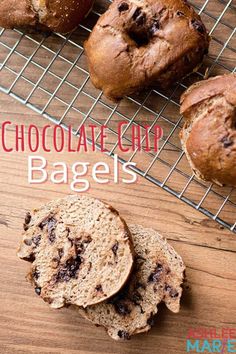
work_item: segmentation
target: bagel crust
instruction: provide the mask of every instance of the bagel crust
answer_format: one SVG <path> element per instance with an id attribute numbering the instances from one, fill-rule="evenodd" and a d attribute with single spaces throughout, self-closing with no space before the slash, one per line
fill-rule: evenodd
<path id="1" fill-rule="evenodd" d="M 200 17 L 195 13 L 192 7 L 182 0 L 115 0 L 110 6 L 107 12 L 101 16 L 93 30 L 85 46 L 92 81 L 96 88 L 103 90 L 104 94 L 112 100 L 117 101 L 126 95 L 139 91 L 148 86 L 157 86 L 165 88 L 194 70 L 201 62 L 209 47 L 209 37 Z"/>
<path id="2" fill-rule="evenodd" d="M 2 0 L 0 8 L 0 26 L 6 28 L 30 28 L 49 31 L 53 31 L 63 33 L 67 33 L 75 29 L 88 13 L 92 7 L 94 0 Z"/>
<path id="3" fill-rule="evenodd" d="M 213 182 L 219 185 L 223 185 L 236 186 L 236 74 L 227 74 L 229 75 L 218 76 L 198 83 L 191 86 L 181 97 L 181 112 L 186 120 L 185 124 L 180 134 L 181 142 L 187 158 L 196 177 L 202 180 Z"/>

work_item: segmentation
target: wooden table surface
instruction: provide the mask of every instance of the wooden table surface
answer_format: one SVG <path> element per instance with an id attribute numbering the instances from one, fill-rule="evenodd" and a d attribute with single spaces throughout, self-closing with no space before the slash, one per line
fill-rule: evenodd
<path id="1" fill-rule="evenodd" d="M 23 219 L 26 211 L 52 199 L 72 193 L 68 185 L 55 185 L 50 182 L 40 185 L 29 185 L 27 181 L 27 153 L 15 153 L 7 154 L 0 151 L 1 166 L 0 171 L 0 328 L 0 354 L 56 353 L 111 354 L 117 353 L 128 354 L 150 353 L 165 354 L 178 354 L 186 352 L 186 338 L 189 327 L 236 327 L 236 236 L 159 188 L 140 177 L 137 183 L 130 185 L 109 183 L 105 185 L 93 183 L 90 174 L 91 188 L 88 193 L 112 204 L 128 222 L 141 223 L 146 226 L 155 228 L 164 235 L 182 256 L 187 266 L 187 287 L 184 292 L 180 314 L 173 314 L 161 305 L 154 328 L 147 334 L 140 335 L 125 343 L 118 343 L 109 338 L 103 329 L 94 327 L 71 309 L 53 310 L 38 297 L 25 278 L 29 265 L 17 258 L 16 252 L 21 236 Z M 48 122 L 8 96 L 0 94 L 0 121 L 10 120 L 14 123 L 26 124 L 32 123 L 42 126 Z M 67 153 L 59 155 L 39 153 L 47 158 L 50 169 L 53 162 L 66 161 L 69 165 L 78 160 L 78 156 Z M 79 154 L 79 160 L 93 164 L 97 161 L 112 163 L 111 159 L 99 153 Z M 14 143 L 14 129 L 10 128 L 8 134 L 8 143 Z"/>

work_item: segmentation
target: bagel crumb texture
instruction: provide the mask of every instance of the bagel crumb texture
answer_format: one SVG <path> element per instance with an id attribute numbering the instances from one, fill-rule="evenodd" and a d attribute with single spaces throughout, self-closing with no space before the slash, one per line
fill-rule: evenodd
<path id="1" fill-rule="evenodd" d="M 120 217 L 117 211 L 108 205 L 96 199 L 85 196 L 69 196 L 58 200 L 53 201 L 26 215 L 24 226 L 23 238 L 18 253 L 19 257 L 32 263 L 28 277 L 35 289 L 36 294 L 40 296 L 54 308 L 59 308 L 72 304 L 83 306 L 94 304 L 107 299 L 119 291 L 126 281 L 131 271 L 133 263 L 133 252 L 132 243 L 129 231 L 125 223 Z"/>

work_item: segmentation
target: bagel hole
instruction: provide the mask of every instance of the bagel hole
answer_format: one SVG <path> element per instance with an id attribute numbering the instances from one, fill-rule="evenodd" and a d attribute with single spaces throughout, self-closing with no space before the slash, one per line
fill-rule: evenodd
<path id="1" fill-rule="evenodd" d="M 146 31 L 140 31 L 130 30 L 128 33 L 128 35 L 135 43 L 137 47 L 141 47 L 147 45 L 149 42 L 149 36 Z"/>

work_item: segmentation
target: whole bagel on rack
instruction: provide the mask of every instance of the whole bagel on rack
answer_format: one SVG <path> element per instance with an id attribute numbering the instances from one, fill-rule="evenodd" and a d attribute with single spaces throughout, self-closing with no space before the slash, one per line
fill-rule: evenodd
<path id="1" fill-rule="evenodd" d="M 236 186 L 236 74 L 231 74 L 219 76 L 200 82 L 191 86 L 181 97 L 181 111 L 186 121 L 180 135 L 184 151 L 192 169 L 197 178 L 204 180 L 213 182 L 219 185 L 223 185 Z"/>
<path id="2" fill-rule="evenodd" d="M 0 26 L 4 28 L 35 28 L 40 30 L 53 31 L 63 33 L 67 33 L 75 29 L 88 13 L 92 7 L 94 0 L 2 0 L 0 8 Z"/>
<path id="3" fill-rule="evenodd" d="M 101 16 L 93 30 L 85 46 L 92 81 L 95 86 L 103 91 L 108 98 L 116 101 L 127 95 L 137 92 L 146 87 L 156 85 L 164 88 L 169 86 L 179 79 L 192 72 L 202 61 L 204 54 L 208 51 L 209 39 L 206 29 L 199 16 L 195 13 L 194 9 L 183 0 L 115 0 L 110 6 L 107 12 Z"/>

